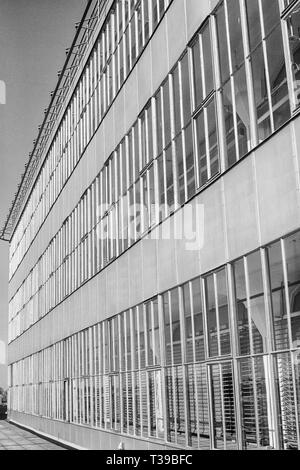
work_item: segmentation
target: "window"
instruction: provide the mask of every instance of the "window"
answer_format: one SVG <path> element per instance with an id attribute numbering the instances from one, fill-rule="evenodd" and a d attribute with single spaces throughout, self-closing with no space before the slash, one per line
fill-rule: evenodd
<path id="1" fill-rule="evenodd" d="M 224 269 L 205 278 L 206 313 L 207 321 L 208 345 L 209 358 L 210 357 L 220 356 L 230 354 L 231 348 L 229 319 L 227 286 L 226 273 Z"/>
<path id="2" fill-rule="evenodd" d="M 245 154 L 250 148 L 250 124 L 248 94 L 244 61 L 244 53 L 241 20 L 240 4 L 238 0 L 226 0 L 217 12 L 217 31 L 222 90 L 223 108 L 226 148 L 227 153 L 226 158 L 226 167 L 229 167 Z M 230 44 L 229 49 L 226 45 Z"/>
<path id="3" fill-rule="evenodd" d="M 235 288 L 236 302 L 236 319 L 238 335 L 239 351 L 240 355 L 258 354 L 267 351 L 267 318 L 265 309 L 262 270 L 260 252 L 256 252 L 238 261 L 234 265 Z"/>
<path id="4" fill-rule="evenodd" d="M 209 23 L 207 24 L 196 38 L 191 51 L 193 74 L 193 109 L 198 110 L 194 120 L 196 144 L 196 157 L 197 165 L 198 187 L 202 186 L 219 172 L 219 150 L 217 134 L 217 121 L 214 95 L 211 99 L 210 96 L 214 89 L 214 79 L 212 67 L 212 52 Z"/>
<path id="5" fill-rule="evenodd" d="M 296 108 L 299 106 L 300 102 L 300 20 L 299 1 L 297 3 L 290 13 L 288 14 L 287 21 L 288 32 L 290 53 L 290 57 L 292 70 L 293 80 L 293 84 L 294 100 L 293 107 Z"/>

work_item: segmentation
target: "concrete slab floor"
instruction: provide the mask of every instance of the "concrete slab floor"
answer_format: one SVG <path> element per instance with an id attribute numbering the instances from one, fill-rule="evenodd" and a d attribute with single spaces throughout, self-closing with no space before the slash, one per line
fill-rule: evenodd
<path id="1" fill-rule="evenodd" d="M 3 450 L 66 450 L 58 445 L 57 445 L 31 433 L 31 432 L 21 429 L 14 425 L 6 421 L 0 420 L 0 451 Z"/>

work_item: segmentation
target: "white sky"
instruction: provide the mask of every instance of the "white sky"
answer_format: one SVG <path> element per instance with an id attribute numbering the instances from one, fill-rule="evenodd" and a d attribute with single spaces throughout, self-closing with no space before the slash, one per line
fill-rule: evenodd
<path id="1" fill-rule="evenodd" d="M 33 140 L 37 137 L 38 127 L 42 122 L 45 108 L 50 104 L 50 93 L 55 87 L 57 80 L 57 71 L 61 69 L 66 57 L 65 50 L 71 45 L 75 32 L 75 23 L 80 21 L 87 2 L 83 0 L 0 0 L 0 83 L 5 84 L 6 92 L 6 103 L 2 105 L 0 95 L 0 224 L 2 228 L 26 163 L 33 148 Z M 0 354 L 7 339 L 8 291 L 8 244 L 0 241 L 0 339 L 1 343 Z M 7 375 L 5 366 L 0 366 L 0 387 L 7 387 Z"/>

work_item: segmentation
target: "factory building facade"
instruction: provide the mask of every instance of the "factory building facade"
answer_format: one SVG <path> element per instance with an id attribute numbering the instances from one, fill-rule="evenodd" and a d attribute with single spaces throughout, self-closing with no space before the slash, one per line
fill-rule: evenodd
<path id="1" fill-rule="evenodd" d="M 300 1 L 291 0 L 95 0 L 89 1 L 62 72 L 2 235 L 10 240 L 9 325 L 9 420 L 80 449 L 300 449 Z"/>

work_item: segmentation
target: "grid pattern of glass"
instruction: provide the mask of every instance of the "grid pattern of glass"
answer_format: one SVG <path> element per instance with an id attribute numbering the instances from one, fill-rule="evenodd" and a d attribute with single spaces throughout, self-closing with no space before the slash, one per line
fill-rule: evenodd
<path id="1" fill-rule="evenodd" d="M 74 169 L 96 130 L 123 84 L 145 47 L 156 26 L 161 20 L 165 12 L 172 0 L 115 0 L 115 1 L 96 42 L 66 110 L 46 157 L 44 163 L 11 241 L 10 256 L 10 278 L 14 274 L 70 175 Z M 58 118 L 53 114 L 53 119 Z"/>
<path id="2" fill-rule="evenodd" d="M 209 273 L 159 295 L 53 345 L 10 366 L 10 409 L 17 411 L 146 439 L 154 439 L 177 446 L 204 449 L 255 449 L 259 448 L 300 449 L 300 366 L 300 231 L 247 255 L 214 272 Z"/>
<path id="3" fill-rule="evenodd" d="M 204 24 L 115 150 L 109 157 L 100 173 L 88 189 L 17 291 L 10 300 L 9 315 L 9 341 L 15 338 L 128 248 L 152 228 L 195 195 L 197 189 L 203 187 L 243 156 L 253 147 L 273 132 L 289 118 L 297 92 L 287 84 L 287 78 L 294 80 L 285 70 L 291 70 L 290 55 L 284 52 L 284 38 L 291 43 L 289 24 L 293 23 L 294 33 L 300 30 L 297 25 L 299 2 L 291 4 L 292 12 L 281 20 L 278 2 L 263 0 L 225 0 Z M 297 48 L 295 44 L 292 51 L 297 61 Z M 89 116 L 95 116 L 95 106 Z M 276 57 L 272 56 L 275 43 Z"/>

